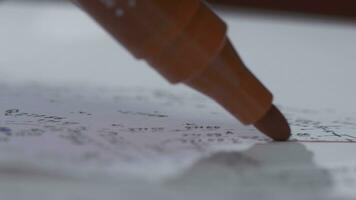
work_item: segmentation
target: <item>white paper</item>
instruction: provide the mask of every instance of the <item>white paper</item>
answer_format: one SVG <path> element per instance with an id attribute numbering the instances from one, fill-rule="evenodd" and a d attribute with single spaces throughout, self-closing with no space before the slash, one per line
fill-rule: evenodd
<path id="1" fill-rule="evenodd" d="M 76 167 L 82 170 L 95 170 L 115 172 L 157 179 L 176 174 L 197 160 L 212 153 L 222 151 L 240 151 L 245 150 L 256 144 L 272 143 L 273 141 L 260 133 L 253 126 L 244 126 L 231 116 L 214 102 L 199 94 L 183 90 L 170 91 L 163 89 L 125 88 L 92 88 L 88 87 L 76 88 L 45 87 L 36 85 L 11 87 L 4 85 L 1 88 L 2 94 L 0 106 L 1 119 L 0 132 L 0 159 L 6 160 L 0 164 L 6 164 L 20 160 L 42 167 L 47 166 L 59 168 Z M 342 115 L 329 110 L 311 110 L 285 107 L 281 106 L 282 111 L 286 114 L 291 126 L 293 135 L 289 142 L 301 141 L 309 142 L 351 143 L 356 142 L 356 121 L 352 116 Z"/>

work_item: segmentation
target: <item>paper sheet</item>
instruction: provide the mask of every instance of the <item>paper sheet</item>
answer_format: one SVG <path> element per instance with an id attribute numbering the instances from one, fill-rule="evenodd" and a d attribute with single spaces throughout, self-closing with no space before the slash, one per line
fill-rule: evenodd
<path id="1" fill-rule="evenodd" d="M 69 167 L 86 165 L 84 169 L 104 170 L 153 178 L 159 178 L 178 173 L 179 169 L 183 169 L 195 161 L 214 152 L 234 150 L 245 150 L 256 144 L 272 143 L 271 140 L 263 135 L 251 126 L 243 126 L 214 102 L 199 94 L 189 91 L 136 88 L 92 88 L 88 87 L 78 88 L 45 87 L 36 85 L 11 87 L 2 84 L 1 89 L 2 93 L 0 107 L 0 159 L 6 160 L 2 164 L 17 160 L 43 166 Z M 316 142 L 334 142 L 351 143 L 356 142 L 356 119 L 352 116 L 342 115 L 329 110 L 313 110 L 293 108 L 280 106 L 290 122 L 293 133 L 291 141 Z"/>

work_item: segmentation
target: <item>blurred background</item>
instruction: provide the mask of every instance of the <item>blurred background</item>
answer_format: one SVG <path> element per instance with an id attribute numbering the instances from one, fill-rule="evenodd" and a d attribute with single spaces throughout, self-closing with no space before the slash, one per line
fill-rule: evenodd
<path id="1" fill-rule="evenodd" d="M 278 0 L 259 1 L 227 0 L 221 1 L 213 0 L 213 7 L 229 26 L 229 35 L 238 51 L 248 66 L 274 94 L 277 104 L 289 105 L 310 108 L 328 108 L 356 113 L 356 96 L 355 92 L 356 80 L 356 22 L 352 15 L 356 7 L 352 5 L 353 1 L 345 0 L 284 1 Z M 68 1 L 52 0 L 2 0 L 0 4 L 0 83 L 13 84 L 34 82 L 49 85 L 63 85 L 70 86 L 74 84 L 108 86 L 121 86 L 144 85 L 148 87 L 168 87 L 173 90 L 182 86 L 172 87 L 144 62 L 135 60 L 123 47 L 118 44 L 83 12 Z"/>

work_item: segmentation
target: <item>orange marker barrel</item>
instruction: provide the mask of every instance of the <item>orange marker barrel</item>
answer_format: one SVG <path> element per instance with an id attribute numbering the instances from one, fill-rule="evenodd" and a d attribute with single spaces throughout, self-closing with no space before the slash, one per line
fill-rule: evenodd
<path id="1" fill-rule="evenodd" d="M 244 124 L 254 124 L 265 115 L 272 105 L 272 95 L 249 71 L 236 53 L 226 35 L 227 25 L 200 0 L 78 0 L 74 1 L 87 12 L 133 55 L 138 59 L 143 59 L 171 83 L 184 83 L 211 97 L 237 118 Z"/>

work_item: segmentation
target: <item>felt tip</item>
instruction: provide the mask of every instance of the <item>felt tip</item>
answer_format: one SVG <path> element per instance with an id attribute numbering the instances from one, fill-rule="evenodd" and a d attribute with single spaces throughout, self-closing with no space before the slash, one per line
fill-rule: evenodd
<path id="1" fill-rule="evenodd" d="M 276 106 L 272 105 L 271 107 L 263 117 L 254 124 L 257 129 L 262 132 L 276 141 L 287 141 L 291 134 L 291 132 L 290 128 L 286 119 Z"/>

